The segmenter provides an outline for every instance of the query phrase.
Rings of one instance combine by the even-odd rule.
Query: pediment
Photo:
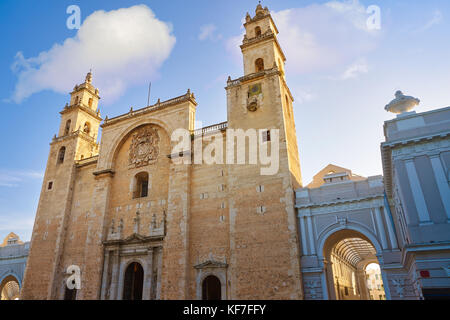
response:
[[[159,241],[163,240],[164,236],[145,236],[140,234],[134,233],[133,234],[124,239],[122,239],[108,240],[103,242],[104,245],[125,245],[134,244],[145,243],[155,241]]]
[[[127,244],[132,243],[136,243],[141,242],[149,239],[148,238],[142,235],[135,233],[133,233],[133,234],[123,240],[123,243]]]
[[[195,265],[194,267],[195,269],[212,268],[227,268],[228,266],[228,264],[226,263],[214,260],[208,260],[200,264]]]

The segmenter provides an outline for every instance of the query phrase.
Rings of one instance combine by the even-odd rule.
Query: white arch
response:
[[[319,259],[324,260],[323,251],[326,242],[330,236],[340,231],[345,230],[351,230],[359,233],[368,238],[375,249],[378,257],[382,252],[382,248],[378,239],[376,235],[372,233],[369,229],[361,225],[357,224],[350,222],[344,226],[338,223],[336,223],[330,226],[322,232],[318,239],[318,250],[317,254]]]

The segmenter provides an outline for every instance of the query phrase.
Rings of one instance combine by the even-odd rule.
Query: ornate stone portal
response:
[[[159,146],[160,138],[158,132],[156,128],[150,126],[146,126],[139,129],[132,135],[132,141],[130,146],[129,159],[129,164],[130,168],[137,168],[148,165],[155,162],[159,154]]]

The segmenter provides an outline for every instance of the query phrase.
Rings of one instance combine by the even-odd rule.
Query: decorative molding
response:
[[[430,140],[420,141],[416,141],[419,143],[403,146],[398,146],[392,150],[392,157],[393,161],[398,160],[408,160],[416,157],[423,156],[429,156],[429,157],[438,155],[443,152],[450,151],[450,139],[437,139],[439,140],[428,141]]]
[[[298,210],[298,216],[306,216],[311,215],[332,213],[339,212],[354,210],[369,209],[377,206],[382,207],[384,206],[384,194],[380,194],[369,197],[339,200],[331,202],[317,203],[295,205]]]

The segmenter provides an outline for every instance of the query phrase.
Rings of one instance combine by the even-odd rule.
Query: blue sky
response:
[[[0,5],[0,35],[2,42],[0,53],[0,107],[2,111],[0,173],[0,240],[12,230],[26,240],[30,238],[49,149],[49,143],[59,126],[59,112],[68,100],[68,93],[76,83],[81,83],[90,66],[94,71],[94,85],[99,87],[102,98],[100,105],[102,115],[111,117],[127,112],[131,106],[140,108],[146,105],[148,81],[152,81],[152,102],[182,95],[189,87],[195,94],[198,102],[197,119],[205,126],[226,120],[226,97],[224,88],[229,74],[233,79],[242,76],[243,70],[238,45],[242,38],[242,20],[248,10],[253,16],[257,1],[156,1],[140,0],[55,1],[1,0]],[[304,185],[309,183],[313,175],[329,163],[346,167],[363,176],[382,174],[379,146],[383,139],[383,122],[394,117],[383,108],[392,99],[396,90],[418,97],[422,102],[416,111],[421,112],[450,105],[450,24],[450,4],[447,0],[344,1],[265,0],[262,4],[269,7],[280,30],[279,38],[287,58],[286,68],[287,80],[295,99],[294,109]],[[137,44],[122,52],[120,47],[96,47],[97,41],[101,43],[116,39],[114,24],[118,21],[109,19],[106,34],[97,31],[95,21],[106,21],[110,11],[130,7],[143,4],[135,12],[153,12],[154,16],[140,24],[139,18],[125,30]],[[66,27],[67,9],[71,4],[80,6],[85,39],[73,49],[64,41],[83,37]],[[370,17],[364,9],[375,4],[381,9],[381,30],[368,30],[365,22]],[[102,15],[90,16],[99,9],[106,12]],[[55,52],[62,52],[64,59],[57,60]],[[118,62],[104,58],[115,57],[124,58]],[[97,38],[86,40],[86,34]],[[82,58],[77,52],[86,52]],[[156,32],[155,26],[164,28]]]

